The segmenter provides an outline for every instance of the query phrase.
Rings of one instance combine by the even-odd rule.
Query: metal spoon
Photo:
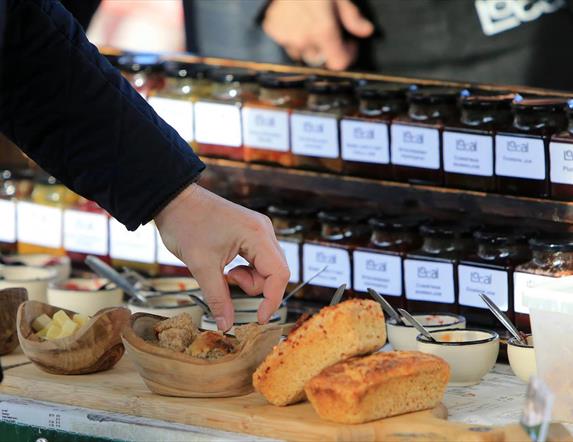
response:
[[[325,271],[328,267],[329,266],[325,266],[311,277],[298,285],[286,295],[283,299],[281,305],[285,305],[289,299],[297,293],[305,286]]]
[[[429,340],[432,342],[438,342],[431,334],[431,333],[426,330],[415,318],[406,311],[404,309],[398,308],[398,312],[409,322],[424,336]]]
[[[157,298],[170,295],[187,296],[193,300],[204,312],[207,316],[214,317],[207,303],[199,296],[195,293],[199,290],[194,289],[193,290],[174,292],[153,292],[146,296],[146,300]]]
[[[333,306],[339,303],[346,289],[346,284],[342,284],[336,291],[333,296],[330,303],[330,306]]]
[[[511,321],[499,308],[486,294],[480,293],[480,296],[484,302],[497,319],[501,322],[504,326],[517,340],[525,345],[528,344]]]
[[[396,321],[399,326],[400,324],[404,325],[404,322],[398,312],[381,296],[378,292],[371,288],[367,288],[367,291],[373,299],[380,303],[383,310]]]

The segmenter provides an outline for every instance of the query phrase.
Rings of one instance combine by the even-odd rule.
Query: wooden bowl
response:
[[[10,288],[6,289],[0,290],[0,355],[5,355],[15,350],[18,345],[18,339],[16,321],[18,308],[23,302],[27,301],[27,291],[22,288]]]
[[[153,392],[162,395],[184,397],[229,397],[245,395],[253,391],[252,374],[272,349],[279,341],[282,331],[282,326],[262,326],[260,332],[250,340],[243,343],[238,351],[216,360],[211,361],[195,358],[185,354],[162,348],[151,342],[156,339],[153,327],[157,322],[167,318],[145,313],[137,313],[131,316],[128,326],[123,329],[122,338],[128,356],[132,361],[149,389]]]
[[[17,326],[19,342],[25,355],[42,370],[54,374],[87,374],[106,370],[111,368],[123,357],[124,349],[120,335],[122,327],[126,325],[129,319],[130,313],[128,309],[121,307],[102,309],[73,335],[62,339],[47,341],[36,337],[34,331],[31,327],[32,321],[44,312],[51,317],[60,309],[37,301],[28,301],[19,306],[17,317]],[[75,312],[63,309],[71,317]]]

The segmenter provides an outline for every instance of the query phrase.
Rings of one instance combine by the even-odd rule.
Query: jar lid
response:
[[[344,208],[342,209],[331,209],[320,211],[317,216],[319,221],[325,223],[335,225],[345,225],[356,224],[364,221],[369,218],[369,213],[366,212],[359,209],[349,208]]]
[[[7,169],[3,170],[0,170],[0,180],[7,181],[5,180],[10,180],[13,176],[13,174],[11,170]]]
[[[396,99],[405,100],[408,91],[412,89],[407,85],[398,83],[380,82],[371,82],[357,88],[357,96],[361,99],[376,99],[380,100],[387,99]]]
[[[118,67],[123,71],[134,73],[147,71],[152,72],[161,72],[163,69],[163,64],[157,54],[126,54],[118,58]]]
[[[434,105],[445,104],[456,104],[461,92],[460,89],[444,87],[423,87],[412,90],[408,94],[408,102],[416,104]]]
[[[308,77],[304,75],[283,73],[266,73],[259,76],[258,80],[260,87],[271,89],[300,89],[304,88]]]
[[[420,227],[420,233],[424,236],[448,238],[471,238],[475,227],[465,222],[458,222],[438,220],[435,220],[425,224]]]
[[[530,248],[536,251],[559,252],[573,252],[573,233],[557,233],[559,234],[542,235],[532,238],[529,241]]]
[[[38,184],[45,185],[56,185],[63,184],[59,181],[53,176],[46,174],[39,174],[41,175],[37,175],[34,181]]]
[[[462,93],[460,104],[462,108],[479,110],[481,109],[485,110],[498,109],[511,109],[512,103],[516,96],[516,94],[506,91],[469,90],[468,94]]]
[[[285,217],[307,218],[314,217],[317,213],[318,210],[314,207],[302,204],[297,204],[282,202],[284,203],[276,203],[268,207],[267,212],[270,216]]]
[[[220,83],[232,83],[236,82],[243,83],[256,82],[258,77],[258,72],[250,69],[236,68],[216,68],[211,70],[207,73],[207,77],[213,81]]]
[[[532,236],[532,232],[517,228],[507,225],[509,226],[484,226],[475,231],[473,236],[476,241],[482,243],[486,243],[494,245],[504,245],[523,244],[527,244],[528,239]]]
[[[213,67],[209,65],[202,63],[194,63],[175,61],[168,61],[164,63],[164,68],[166,76],[172,78],[185,78],[202,79],[206,77],[206,75]]]
[[[512,109],[517,112],[551,112],[560,113],[565,111],[567,107],[567,99],[559,97],[549,97],[529,98],[525,98],[518,94],[512,103]]]
[[[306,87],[308,92],[314,94],[323,94],[327,95],[342,94],[348,94],[353,93],[354,88],[353,84],[350,80],[335,78],[319,78],[307,82]]]
[[[415,215],[391,216],[386,217],[381,215],[370,218],[369,224],[373,229],[389,231],[408,232],[417,232],[421,225],[428,222],[428,218],[423,216]]]

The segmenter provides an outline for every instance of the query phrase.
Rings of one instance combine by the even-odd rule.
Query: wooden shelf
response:
[[[358,198],[386,205],[402,204],[406,201],[414,201],[422,208],[449,210],[461,210],[471,214],[484,214],[535,219],[541,221],[549,221],[573,224],[573,203],[531,198],[508,196],[504,195],[420,185],[414,185],[389,181],[382,181],[292,169],[245,163],[221,159],[202,158],[212,172],[234,179],[242,180],[255,185],[260,185],[300,191],[311,191],[326,195],[354,198]]]

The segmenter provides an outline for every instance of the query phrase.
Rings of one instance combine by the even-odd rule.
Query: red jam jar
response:
[[[441,185],[443,181],[442,160],[442,132],[445,125],[455,122],[458,118],[457,101],[460,94],[459,89],[447,88],[424,87],[411,91],[408,95],[408,114],[397,116],[393,121],[391,127],[391,161],[393,165],[394,176],[396,180],[419,184]]]
[[[408,87],[403,84],[377,82],[365,84],[357,89],[358,103],[358,110],[343,118],[340,123],[341,139],[341,155],[344,162],[344,173],[348,175],[385,180],[392,180],[392,167],[390,163],[390,124],[393,118],[406,112],[406,94]]]
[[[550,191],[552,199],[564,201],[573,201],[573,105],[573,101],[569,100],[567,109],[568,127],[567,129],[552,136],[549,147],[550,167]]]
[[[143,97],[147,99],[152,90],[160,90],[164,87],[163,68],[163,64],[157,54],[127,54],[122,56],[117,60],[117,64],[122,74],[130,83],[135,90]]]
[[[548,153],[550,137],[556,133],[564,130],[567,126],[567,120],[565,112],[566,100],[559,98],[532,98],[525,99],[518,96],[512,104],[514,118],[512,127],[496,135],[495,147],[496,151],[495,166],[497,178],[497,192],[507,194],[542,198],[549,196],[548,163],[549,157]]]
[[[342,117],[354,109],[353,83],[349,80],[335,79],[318,79],[307,82],[308,97],[305,110],[297,110],[292,112],[290,124],[291,136],[291,147],[293,155],[294,166],[303,169],[341,173],[343,169],[343,163],[340,153],[339,122]]]
[[[444,179],[446,187],[491,192],[495,190],[494,162],[494,144],[496,131],[510,127],[512,122],[511,103],[515,95],[505,92],[476,91],[460,98],[461,115],[459,121],[445,127],[442,140],[443,146]]]
[[[197,101],[194,106],[195,113],[195,137],[199,154],[211,157],[225,158],[242,161],[244,156],[241,110],[245,102],[257,98],[259,87],[257,81],[258,73],[252,70],[236,68],[217,68],[210,71],[207,76],[212,82],[211,96]]]
[[[307,94],[305,88],[306,77],[302,75],[296,75],[273,73],[260,75],[258,80],[260,87],[257,99],[246,102],[242,112],[244,149],[245,161],[249,162],[284,166],[289,167],[294,166],[292,154],[290,150],[290,115],[292,110],[301,108],[306,105]]]

